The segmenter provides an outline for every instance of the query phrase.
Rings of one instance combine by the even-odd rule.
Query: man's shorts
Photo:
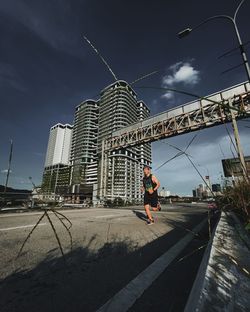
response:
[[[158,197],[157,193],[150,194],[146,193],[145,192],[144,199],[144,205],[150,205],[152,207],[156,208],[158,204]]]

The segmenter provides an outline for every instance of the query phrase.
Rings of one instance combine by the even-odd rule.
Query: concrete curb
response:
[[[195,280],[184,311],[186,312],[229,311],[249,311],[250,301],[249,259],[250,253],[248,245],[249,241],[249,236],[245,233],[242,225],[236,216],[231,212],[222,212],[218,223],[204,255]]]
[[[248,249],[249,248],[250,250],[250,238],[247,232],[243,226],[242,228],[242,225],[239,219],[236,215],[236,214],[232,212],[231,215],[232,219],[233,218],[235,222],[235,227],[239,235],[240,239],[244,242]]]
[[[192,288],[187,302],[185,308],[184,312],[191,312],[198,311],[197,307],[204,285],[207,268],[211,252],[212,246],[217,226],[219,222],[220,221],[218,221],[212,232],[211,238],[207,246],[205,251],[200,265]]]

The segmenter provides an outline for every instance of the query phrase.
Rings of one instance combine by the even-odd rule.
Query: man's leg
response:
[[[153,211],[159,211],[160,210],[159,207],[159,203],[158,198],[156,195],[153,199],[152,197],[151,204],[151,206]]]
[[[157,207],[152,207],[152,210],[155,211],[161,211],[161,206],[159,201],[157,204]]]
[[[150,205],[148,204],[146,204],[144,205],[145,211],[149,220],[152,221],[153,220],[150,210]]]

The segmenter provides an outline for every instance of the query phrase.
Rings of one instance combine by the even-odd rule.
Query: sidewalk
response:
[[[208,264],[202,284],[198,280],[198,276],[187,305],[185,311],[228,311],[226,312],[235,311],[249,311],[250,303],[250,259],[249,240],[243,228],[234,214],[222,212],[214,237]],[[200,288],[201,289],[195,306],[191,297],[198,295],[194,293]],[[198,288],[198,283],[200,283]]]

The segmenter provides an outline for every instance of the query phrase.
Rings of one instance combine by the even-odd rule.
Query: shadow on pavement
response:
[[[132,210],[135,215],[140,219],[144,221],[148,221],[148,219],[145,213],[142,212],[137,210]]]
[[[138,249],[128,238],[120,242],[107,242],[96,252],[91,251],[88,247],[77,247],[65,255],[67,266],[62,257],[56,257],[52,256],[52,251],[48,252],[44,260],[39,263],[36,267],[30,270],[17,270],[0,282],[0,312],[21,312],[34,311],[38,312],[63,311],[95,311],[118,291],[173,245],[180,239],[187,234],[185,230],[180,227],[175,227],[173,223],[173,230]],[[192,227],[203,219],[204,215],[193,216],[188,214],[185,221],[181,225]],[[167,311],[170,303],[166,302],[164,294],[164,307]],[[181,288],[177,278],[177,284],[171,287]],[[157,232],[157,225],[149,230]],[[143,219],[144,214],[140,213],[138,217]],[[183,297],[184,303],[187,298]]]
[[[51,256],[54,250],[49,251],[45,259],[41,262],[32,270],[19,270],[14,272],[3,280],[0,285],[0,292],[1,296],[0,303],[0,312],[11,311],[11,312],[18,311],[82,311],[94,311],[104,294],[109,295],[109,291],[114,291],[112,286],[119,287],[119,271],[124,270],[124,267],[117,268],[118,264],[117,261],[121,263],[122,258],[130,253],[130,242],[124,241],[116,243],[107,243],[95,253],[86,248],[80,247],[74,249],[65,255],[65,260],[61,257],[55,257]]]

